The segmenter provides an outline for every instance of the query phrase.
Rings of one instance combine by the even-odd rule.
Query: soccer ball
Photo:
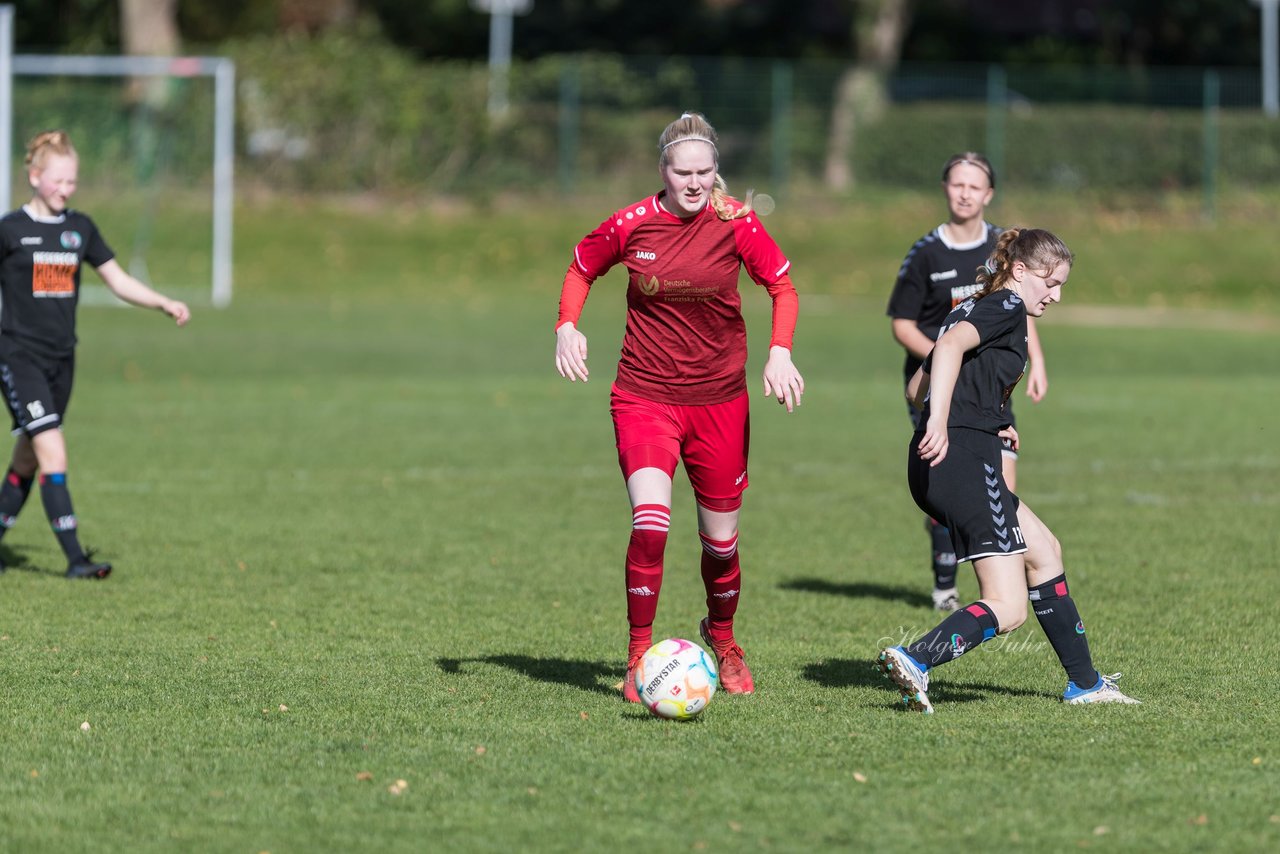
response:
[[[635,672],[635,685],[644,706],[657,717],[676,720],[689,720],[702,712],[715,694],[717,682],[716,662],[698,645],[685,639],[669,638],[654,645],[645,653]]]

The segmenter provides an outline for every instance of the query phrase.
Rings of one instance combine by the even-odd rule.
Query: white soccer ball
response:
[[[635,672],[635,685],[644,706],[657,717],[676,720],[689,720],[702,712],[715,694],[717,683],[717,671],[714,659],[698,645],[690,641],[677,638],[669,638],[654,645],[645,654]]]

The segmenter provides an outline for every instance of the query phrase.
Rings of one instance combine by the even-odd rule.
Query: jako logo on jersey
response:
[[[957,270],[953,269],[945,272],[938,272],[930,274],[930,280],[935,282],[952,279],[958,276]]]
[[[735,589],[720,593],[714,593],[712,594],[714,598],[728,600],[738,595],[739,590]]]
[[[636,250],[634,258],[641,260],[646,260],[651,261],[656,260],[656,253],[651,251],[644,251]]]
[[[83,244],[83,239],[78,231],[71,230],[63,232],[60,236],[60,241],[61,245],[64,249],[75,250],[80,248]]]
[[[33,401],[26,406],[32,418],[38,419],[42,417],[46,414],[45,410],[41,402],[37,400],[38,401]]]
[[[20,241],[21,245],[42,245],[42,237],[38,236],[34,236],[32,237],[22,237]]]
[[[655,592],[650,589],[646,584],[645,586],[628,588],[628,593],[640,596],[656,596]]]

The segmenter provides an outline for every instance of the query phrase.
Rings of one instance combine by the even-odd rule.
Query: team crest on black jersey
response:
[[[78,231],[72,230],[61,232],[60,241],[62,248],[70,250],[78,250],[83,244],[83,240],[82,236]]]

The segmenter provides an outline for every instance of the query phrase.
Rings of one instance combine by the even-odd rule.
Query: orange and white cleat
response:
[[[699,633],[702,639],[713,651],[717,660],[720,688],[730,694],[750,694],[754,692],[754,683],[752,675],[744,660],[742,649],[731,639],[727,643],[717,644],[712,638],[710,632],[709,618],[704,618],[699,625]]]
[[[644,652],[639,652],[629,656],[626,672],[622,686],[624,701],[631,703],[640,703],[639,691],[636,685],[636,677]]]

